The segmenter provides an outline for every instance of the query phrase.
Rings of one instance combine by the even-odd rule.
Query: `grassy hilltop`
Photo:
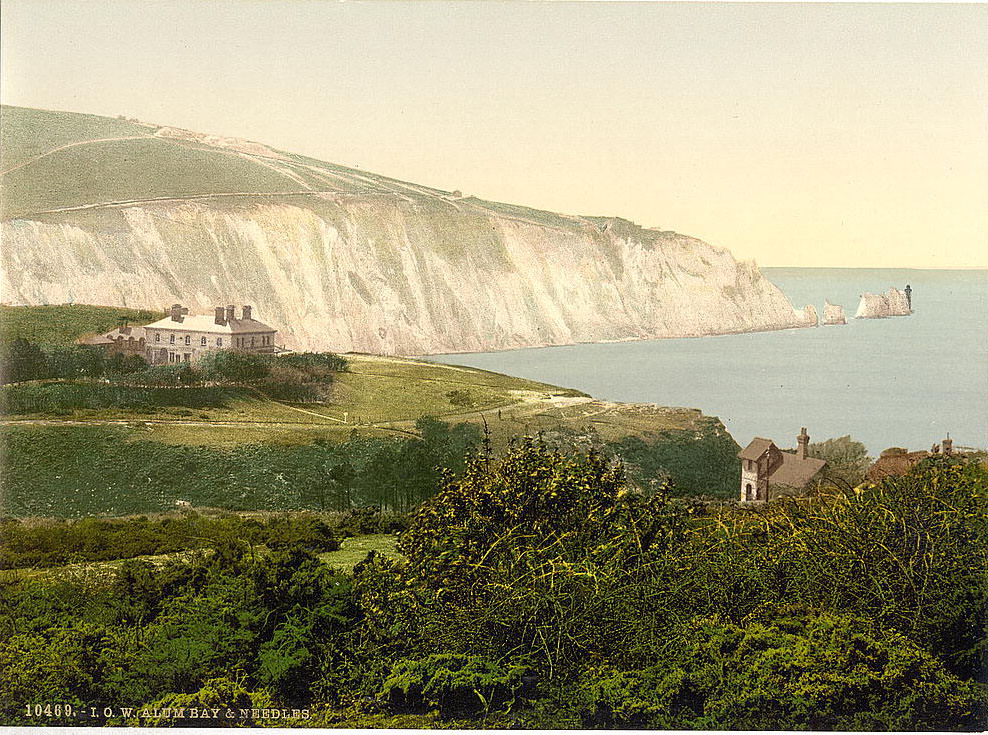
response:
[[[0,144],[2,148],[3,220],[57,210],[118,202],[167,198],[263,195],[266,200],[311,192],[358,194],[391,193],[399,189],[409,193],[450,194],[444,192],[273,149],[245,141],[228,141],[167,127],[93,115],[7,106],[1,108]]]

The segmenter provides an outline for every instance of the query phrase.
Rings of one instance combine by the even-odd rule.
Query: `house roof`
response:
[[[273,328],[255,319],[237,319],[229,320],[222,324],[217,324],[213,315],[187,315],[182,317],[182,321],[175,321],[169,316],[147,325],[147,328],[154,328],[193,332],[201,332],[217,334],[233,334],[271,332],[277,331]]]
[[[869,469],[867,473],[868,480],[875,482],[890,476],[900,476],[905,474],[915,465],[931,455],[926,451],[921,451],[898,454],[892,454],[885,451]]]
[[[810,482],[817,473],[827,464],[824,459],[810,458],[802,459],[798,455],[787,452],[781,452],[782,462],[769,476],[769,485],[785,485],[797,488],[801,488]]]
[[[83,338],[77,341],[82,344],[97,345],[106,345],[116,343],[122,337],[126,341],[132,338],[136,341],[147,338],[144,326],[123,326],[102,334]]]
[[[772,440],[759,437],[755,437],[746,448],[739,452],[737,456],[742,459],[757,460],[775,443]]]

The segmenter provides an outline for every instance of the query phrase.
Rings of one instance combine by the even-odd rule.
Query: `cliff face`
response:
[[[280,342],[294,348],[410,354],[489,350],[595,341],[687,336],[816,325],[816,311],[798,311],[752,264],[740,264],[726,251],[676,233],[644,229],[622,219],[567,216],[471,198],[270,149],[263,145],[147,124],[88,115],[3,107],[2,277],[0,296],[6,303],[37,304],[70,302],[157,308],[179,302],[203,314],[222,304],[252,304],[257,317],[280,330]]]
[[[737,263],[729,253],[683,235],[644,230],[620,221],[568,220],[563,228],[487,211],[482,205],[460,201],[409,202],[396,198],[358,198],[347,201],[320,200],[319,206],[254,203],[226,208],[187,202],[167,202],[120,208],[95,219],[77,216],[3,222],[2,294],[5,302],[32,304],[72,302],[145,307],[181,302],[196,312],[209,313],[215,305],[249,303],[259,318],[280,329],[283,342],[298,348],[402,354],[476,351],[594,341],[685,336],[809,326],[812,322],[752,265]]]

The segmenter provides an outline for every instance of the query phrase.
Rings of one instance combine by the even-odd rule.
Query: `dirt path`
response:
[[[7,169],[0,171],[0,175],[6,174],[31,164],[43,158],[64,150],[75,147],[98,143],[129,140],[140,140],[154,137],[150,135],[142,135],[115,137],[90,140],[64,144]]]

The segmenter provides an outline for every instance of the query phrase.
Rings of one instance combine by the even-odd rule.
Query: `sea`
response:
[[[844,306],[847,325],[691,338],[588,344],[494,352],[431,356],[431,360],[474,367],[578,389],[600,399],[697,408],[720,419],[742,447],[756,436],[772,438],[782,447],[794,446],[801,427],[807,427],[812,442],[848,435],[864,444],[874,457],[889,446],[926,450],[949,434],[957,447],[988,448],[988,270],[761,268],[762,272],[788,296],[797,308],[813,303],[822,317],[824,300]],[[881,319],[854,319],[860,294],[908,286],[912,288],[913,315]]]

